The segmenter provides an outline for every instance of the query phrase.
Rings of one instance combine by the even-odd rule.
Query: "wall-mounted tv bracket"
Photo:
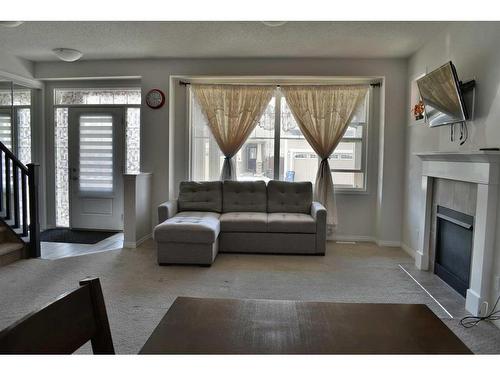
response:
[[[459,81],[461,91],[464,92],[471,90],[475,87],[475,85],[476,81],[473,79],[465,82]]]
[[[475,88],[476,81],[473,79],[465,82],[459,81],[460,88],[461,94],[467,93]],[[467,140],[469,135],[466,121],[460,123],[460,138],[459,136],[460,145],[463,145]],[[451,127],[451,141],[453,142],[455,137],[454,134],[454,123]],[[472,108],[472,111],[466,111],[466,115],[469,120],[474,112],[474,108]],[[473,92],[472,107],[474,107],[475,101],[474,96],[475,96]]]

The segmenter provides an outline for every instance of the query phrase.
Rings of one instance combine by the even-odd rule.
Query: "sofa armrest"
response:
[[[326,224],[326,209],[321,203],[313,201],[311,205],[311,215],[317,223],[318,222],[325,222]]]
[[[171,200],[166,202],[165,202],[158,206],[158,217],[159,221],[157,222],[161,223],[177,214],[178,210],[178,204],[177,200]]]
[[[317,202],[312,202],[311,209],[311,215],[316,222],[316,252],[321,254],[325,254],[326,248],[326,216],[327,214],[326,209],[321,203]]]

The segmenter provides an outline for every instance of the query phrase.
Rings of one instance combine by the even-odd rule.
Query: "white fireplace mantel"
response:
[[[419,235],[419,246],[416,252],[415,262],[418,269],[429,270],[430,236],[430,229],[432,213],[432,206],[433,182],[435,178],[441,178],[468,182],[477,184],[477,196],[474,226],[470,284],[466,297],[466,310],[474,314],[478,314],[484,301],[488,301],[491,276],[491,267],[493,259],[497,215],[498,187],[500,180],[500,151],[475,151],[466,153],[458,152],[431,152],[414,154],[422,160],[422,182],[421,186],[424,199],[421,215],[422,220]]]

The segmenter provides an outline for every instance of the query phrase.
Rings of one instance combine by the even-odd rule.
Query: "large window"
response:
[[[314,183],[320,160],[304,137],[285,100],[277,90],[255,129],[234,158],[238,180],[263,180],[278,179],[288,181],[310,181]],[[366,189],[366,159],[369,94],[357,110],[342,140],[330,157],[331,172],[336,189],[362,191]],[[224,157],[210,131],[197,101],[191,93],[190,98],[191,150],[190,175],[192,180],[218,180]]]
[[[125,173],[138,173],[140,169],[140,114],[141,92],[140,88],[59,88],[54,90],[54,110],[56,173],[56,226],[69,227],[69,184],[68,161],[68,111],[71,106],[87,106],[91,107],[108,106],[120,107],[124,109],[125,127]]]

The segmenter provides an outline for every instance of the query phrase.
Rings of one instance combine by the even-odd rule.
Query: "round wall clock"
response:
[[[153,109],[157,109],[163,106],[165,102],[165,94],[159,89],[151,89],[146,95],[146,103],[149,107]]]

